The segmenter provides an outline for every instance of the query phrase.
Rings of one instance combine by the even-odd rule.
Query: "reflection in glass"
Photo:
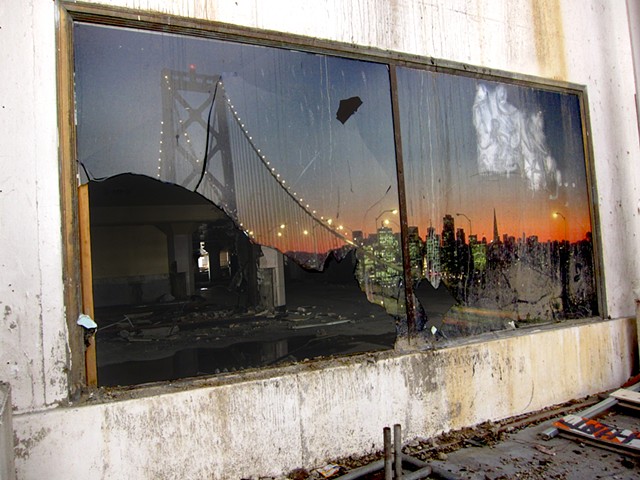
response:
[[[85,25],[76,25],[76,71],[79,126],[79,159],[84,175],[93,180],[127,172],[143,174],[195,190],[221,207],[256,241],[295,255],[305,266],[321,269],[328,251],[354,246],[353,232],[370,232],[376,212],[398,208],[387,66],[382,65],[278,49]]]
[[[261,365],[327,354],[390,348],[395,332],[391,318],[405,317],[404,279],[389,74],[388,65],[283,49],[78,23],[74,26],[78,161],[82,182],[90,182],[95,295],[103,347],[109,343],[104,324],[116,341],[148,342],[141,329],[171,338],[182,326],[199,334],[182,338],[196,343],[188,354],[179,349],[180,337],[159,350],[190,359],[190,370],[209,373],[218,369],[202,360],[237,354]],[[397,67],[408,226],[406,243],[418,312],[417,327],[444,337],[597,314],[592,238],[579,99],[574,95],[443,73]],[[323,340],[340,336],[345,342],[292,341],[292,332],[312,327]],[[241,348],[212,352],[197,343],[213,340],[215,349],[228,347],[244,335],[253,338]],[[220,334],[220,323],[243,326],[242,335]],[[261,342],[268,339],[264,353],[244,351]],[[200,312],[195,327],[190,323],[189,308]],[[232,368],[256,366],[240,360]]]
[[[363,336],[379,328],[371,326],[377,311],[404,317],[404,295],[388,66],[315,54],[199,38],[82,24],[74,25],[78,160],[83,182],[91,182],[95,192],[101,183],[124,173],[136,175],[106,189],[90,208],[111,212],[96,216],[95,237],[94,261],[101,273],[93,283],[98,307],[157,305],[156,298],[183,303],[225,285],[227,302],[233,299],[233,311],[225,310],[226,319],[267,310],[271,318],[294,315],[288,307],[295,304],[296,282],[306,282],[315,294],[314,305],[343,302],[344,290],[321,287],[317,274],[313,279],[294,268],[328,272],[323,281],[330,284],[340,260],[349,265],[351,305],[358,304],[352,292],[372,303],[356,311],[359,325],[348,333]],[[157,193],[147,198],[134,192],[160,188],[141,184],[140,177],[178,186],[201,199],[188,201],[189,208],[172,202],[184,194]],[[393,334],[395,322],[386,314],[385,329]],[[205,301],[221,303],[224,291]],[[221,210],[210,219],[207,208],[216,206]],[[137,260],[124,264],[135,251]],[[116,217],[117,208],[130,214]],[[372,341],[368,349],[381,348]],[[348,346],[349,352],[365,348]]]
[[[581,318],[597,314],[592,241],[579,104],[577,96],[459,76],[398,68],[400,110],[409,223],[413,236],[412,272],[415,282],[429,282],[415,289],[427,322],[450,336],[568,318]],[[440,283],[445,285],[455,305],[443,316],[429,311],[431,305],[436,305]]]

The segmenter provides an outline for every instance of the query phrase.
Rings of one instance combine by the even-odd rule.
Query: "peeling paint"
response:
[[[23,459],[28,459],[31,451],[33,449],[48,436],[52,429],[43,427],[38,430],[32,435],[26,438],[19,438],[15,432],[14,435],[14,450],[16,458]]]

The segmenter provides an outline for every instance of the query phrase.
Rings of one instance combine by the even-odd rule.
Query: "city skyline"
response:
[[[399,70],[399,91],[408,222],[423,230],[431,223],[438,224],[445,213],[466,215],[471,221],[473,234],[490,238],[493,231],[493,209],[497,212],[500,229],[518,238],[523,232],[538,235],[541,240],[563,240],[577,241],[584,238],[585,232],[592,231],[579,99],[577,95],[499,82],[406,68]],[[456,218],[457,222],[468,228],[465,218]],[[559,212],[563,217],[553,218],[554,212]]]
[[[301,232],[293,231],[289,226],[282,224],[277,228],[276,239],[272,246],[288,254],[329,254],[333,251],[349,246],[358,248],[369,246],[378,241],[380,232],[390,232],[400,240],[400,226],[395,221],[386,223],[382,220],[375,231],[354,230],[349,232],[343,227],[332,225],[328,225],[337,235],[329,235],[334,241],[322,243],[318,238],[314,240],[309,231],[305,230]],[[566,238],[564,234],[564,219],[560,213],[555,220],[559,225],[557,238],[545,238],[534,231],[511,232],[500,227],[500,216],[496,215],[498,231],[498,242],[495,243],[493,225],[490,234],[478,233],[474,230],[468,231],[469,220],[465,216],[452,213],[446,213],[439,225],[432,224],[425,228],[415,225],[408,225],[409,235],[418,236],[425,249],[430,229],[433,228],[440,247],[444,244],[443,234],[445,229],[445,221],[447,217],[451,218],[453,237],[454,241],[459,242],[459,234],[464,240],[462,245],[472,245],[470,240],[473,236],[477,244],[505,243],[505,238],[512,239],[517,243],[534,239],[541,244],[567,241],[571,244],[583,241],[591,241],[592,230],[587,230],[578,238]],[[304,239],[304,249],[293,251],[281,247],[288,244],[286,237],[291,235],[298,236]],[[335,239],[343,239],[341,244],[336,244]],[[401,251],[399,242],[396,249],[399,255]]]

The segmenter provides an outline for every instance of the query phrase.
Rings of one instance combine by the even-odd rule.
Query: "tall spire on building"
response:
[[[495,207],[493,210],[493,218],[494,216],[493,223],[493,231],[494,229],[493,236],[493,242],[499,242],[499,235],[497,221]]]

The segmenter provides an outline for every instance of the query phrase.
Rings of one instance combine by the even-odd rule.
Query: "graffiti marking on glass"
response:
[[[473,107],[473,121],[477,136],[478,168],[479,174],[500,174],[507,175],[518,172],[527,179],[530,190],[549,190],[552,199],[558,198],[558,190],[562,182],[562,175],[548,148],[544,132],[544,119],[541,111],[526,112],[520,110],[508,102],[506,89],[502,84],[492,88],[485,84],[478,84]]]

